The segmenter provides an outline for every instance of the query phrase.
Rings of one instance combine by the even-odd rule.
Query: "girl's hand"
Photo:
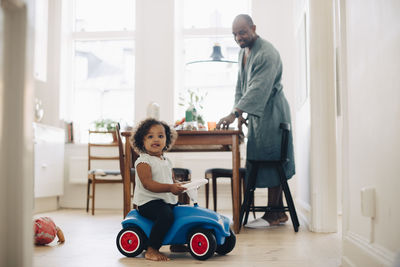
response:
[[[170,192],[174,194],[174,195],[178,195],[182,193],[182,192],[187,189],[181,185],[183,184],[179,183],[175,183],[170,185]]]

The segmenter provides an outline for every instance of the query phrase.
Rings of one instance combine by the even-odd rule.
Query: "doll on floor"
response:
[[[64,235],[62,231],[59,227],[58,228],[50,217],[41,217],[34,220],[34,241],[35,245],[45,245],[50,243],[54,240],[56,235],[58,238],[58,243],[64,243],[65,241]]]

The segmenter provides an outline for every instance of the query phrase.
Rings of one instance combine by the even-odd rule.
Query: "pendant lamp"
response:
[[[206,60],[192,61],[185,64],[188,65],[198,63],[214,62],[233,63],[237,63],[236,61],[224,60],[223,61],[223,56],[221,50],[221,46],[217,43],[215,43],[213,47],[213,51],[210,57],[212,59]]]

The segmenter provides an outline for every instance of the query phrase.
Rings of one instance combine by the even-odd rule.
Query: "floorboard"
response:
[[[202,265],[223,267],[224,266],[234,267],[239,266],[283,266],[288,267],[293,266],[312,266],[319,267],[340,266],[341,248],[341,233],[325,234],[312,233],[300,226],[299,233],[294,233],[291,223],[267,229],[243,229],[237,237],[236,247],[232,252],[224,256],[216,255],[204,262],[196,260],[188,253],[170,253],[168,245],[161,248],[172,260],[168,262],[154,262],[143,259],[143,255],[136,258],[128,258],[119,253],[115,244],[116,237],[121,228],[122,210],[96,210],[96,216],[88,215],[85,210],[75,209],[64,209],[57,211],[37,214],[33,217],[50,216],[63,231],[66,239],[66,243],[58,245],[55,241],[46,246],[36,246],[34,250],[34,267],[72,267],[108,266],[195,266]],[[228,215],[230,211],[219,211]]]

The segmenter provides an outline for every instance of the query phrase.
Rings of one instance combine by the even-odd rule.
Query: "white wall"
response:
[[[33,146],[32,133],[33,91],[32,83],[33,47],[33,2],[26,0],[24,5],[14,4],[21,1],[2,1],[0,8],[0,115],[0,167],[2,171],[0,178],[0,211],[2,218],[0,222],[0,266],[31,266],[32,262],[33,242],[32,238],[33,186],[33,163],[32,150]]]
[[[311,120],[310,115],[310,101],[309,78],[309,66],[308,35],[309,31],[308,27],[309,23],[308,1],[303,0],[301,1],[295,1],[294,10],[295,52],[294,61],[295,59],[295,68],[293,75],[295,78],[294,85],[295,97],[295,104],[293,108],[295,115],[295,123],[296,140],[295,144],[296,158],[296,175],[297,185],[296,208],[302,221],[307,228],[311,220],[310,165]]]
[[[41,121],[41,123],[53,126],[60,127],[64,126],[60,119],[59,104],[60,106],[60,55],[61,29],[60,31],[61,23],[60,19],[61,17],[61,4],[60,0],[48,0],[48,22],[47,55],[47,78],[45,81],[35,80],[35,97],[41,100],[44,111],[44,115]]]
[[[136,40],[135,45],[136,49],[135,76],[136,81],[135,86],[135,118],[136,122],[145,118],[148,104],[153,101],[159,103],[160,107],[160,119],[173,124],[174,106],[174,50],[175,31],[174,20],[174,0],[137,0],[137,14],[136,25]]]
[[[282,83],[284,92],[291,108],[291,112],[293,123],[294,125],[295,111],[294,107],[295,97],[295,79],[294,72],[296,68],[295,63],[295,42],[293,4],[294,4],[292,0],[287,1],[265,0],[253,0],[251,5],[252,9],[252,16],[253,20],[256,25],[256,32],[263,38],[272,43],[279,52],[281,56],[283,67]]]
[[[400,69],[400,2],[396,0],[380,1],[366,0],[368,1],[342,1],[344,21],[342,32],[343,43],[346,47],[347,85],[343,92],[343,116],[344,120],[343,151],[343,186],[344,196],[343,219],[343,266],[391,266],[394,260],[395,254],[400,248],[400,210],[398,204],[400,200],[400,181],[399,177],[400,169],[399,161],[400,157],[400,81],[399,77]],[[376,194],[376,215],[374,219],[363,216],[361,212],[360,190],[364,187],[374,187]]]
[[[335,73],[335,54],[334,31],[334,14],[333,3],[329,1],[309,0],[309,73],[311,124],[310,161],[311,195],[311,220],[310,229],[319,232],[333,232],[337,231],[337,188],[336,184],[337,180],[336,149],[336,108]]]

